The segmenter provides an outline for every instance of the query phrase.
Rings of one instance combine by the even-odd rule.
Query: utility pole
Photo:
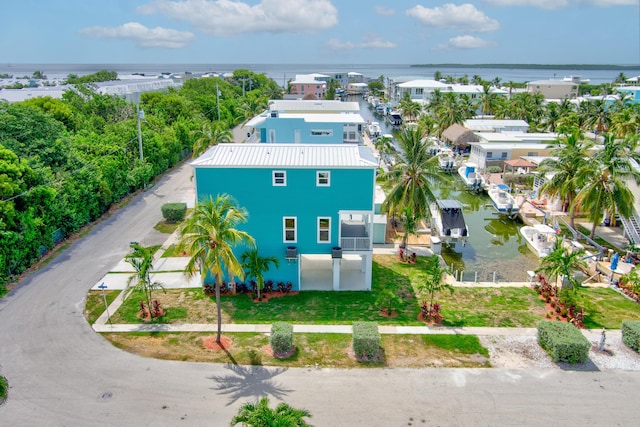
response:
[[[143,161],[143,150],[142,141],[141,126],[141,122],[144,118],[144,112],[143,110],[139,108],[139,104],[137,104],[137,130],[138,134],[139,152],[140,160]]]
[[[218,121],[220,121],[220,106],[219,102],[220,92],[218,88],[218,83],[216,80],[216,85],[217,103],[217,109]]]

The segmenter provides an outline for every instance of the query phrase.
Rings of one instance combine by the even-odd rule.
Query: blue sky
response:
[[[147,63],[404,64],[449,63],[640,64],[640,0],[480,0],[453,2],[425,0],[55,0],[3,1],[0,17],[0,61],[4,63]]]

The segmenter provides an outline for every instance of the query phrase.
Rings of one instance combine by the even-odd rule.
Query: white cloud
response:
[[[328,43],[328,47],[333,50],[364,49],[362,48],[379,49],[386,49],[395,48],[396,44],[392,42],[388,41],[382,39],[377,36],[372,35],[364,36],[364,41],[360,43],[348,42],[344,42],[337,39],[331,39]]]
[[[338,23],[337,10],[329,0],[262,0],[254,6],[235,0],[155,0],[150,3],[139,7],[138,12],[145,14],[160,14],[172,19],[188,22],[196,28],[208,34],[218,36],[229,36],[241,33],[265,32],[276,33],[290,32],[297,33],[326,29],[334,26]]]
[[[484,2],[495,6],[504,6],[502,7],[517,6],[532,7],[541,9],[552,10],[562,9],[573,6],[592,6],[606,8],[606,7],[625,6],[638,6],[638,0],[484,0]]]
[[[407,15],[415,17],[425,25],[440,28],[446,28],[459,29],[472,32],[485,32],[498,30],[500,26],[499,22],[490,18],[482,12],[476,9],[474,5],[467,3],[459,6],[454,4],[449,3],[440,7],[436,7],[431,9],[418,5],[406,11]]]
[[[384,16],[388,16],[393,15],[397,12],[393,9],[392,9],[382,6],[374,6],[374,10],[376,14]]]
[[[497,44],[469,35],[460,36],[451,38],[445,46],[439,46],[439,49],[475,49],[482,48],[495,47]]]
[[[95,38],[112,38],[129,39],[135,41],[138,46],[145,47],[181,48],[196,37],[190,32],[184,32],[176,30],[159,27],[153,28],[149,28],[137,22],[130,22],[117,27],[100,27],[98,26],[81,29],[80,33],[87,36]]]

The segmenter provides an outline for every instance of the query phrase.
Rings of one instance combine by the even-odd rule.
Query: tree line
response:
[[[213,128],[225,131],[266,109],[268,99],[280,99],[283,95],[278,85],[266,76],[245,70],[236,70],[230,78],[194,78],[186,80],[180,88],[141,94],[139,108],[145,111],[145,119],[141,126],[143,159],[141,161],[138,145],[136,105],[116,96],[100,94],[89,84],[77,84],[65,92],[61,100],[48,97],[30,99],[19,103],[0,102],[0,296],[6,289],[6,284],[29,267],[59,242],[101,216],[111,207],[127,196],[151,183],[154,178],[190,155],[196,141],[202,146],[202,130]],[[203,143],[210,146],[218,142],[215,132]],[[252,80],[251,91],[242,90],[243,80]]]

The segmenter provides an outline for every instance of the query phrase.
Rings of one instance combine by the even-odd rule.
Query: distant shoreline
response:
[[[500,69],[541,69],[564,70],[636,70],[640,69],[640,65],[622,65],[600,64],[470,64],[448,63],[442,63],[438,64],[411,64],[410,67],[421,67],[436,68],[440,67],[445,68],[469,68],[473,69],[477,68]]]

